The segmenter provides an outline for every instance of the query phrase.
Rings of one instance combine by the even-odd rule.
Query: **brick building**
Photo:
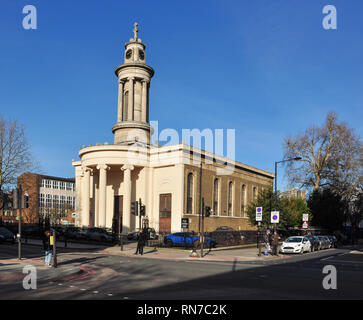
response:
[[[28,202],[28,207],[23,209],[22,210],[23,223],[38,223],[40,218],[41,219],[49,218],[50,222],[59,224],[63,221],[68,221],[68,223],[74,223],[74,220],[71,215],[75,207],[75,178],[65,178],[36,174],[27,172],[18,177],[18,187],[21,187],[23,195],[27,196]]]

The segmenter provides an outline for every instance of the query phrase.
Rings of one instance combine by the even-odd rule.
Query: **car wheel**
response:
[[[166,246],[168,247],[172,247],[173,245],[173,241],[170,239],[169,238],[166,242]]]
[[[305,253],[304,252],[304,248],[301,248],[300,253],[301,254]]]

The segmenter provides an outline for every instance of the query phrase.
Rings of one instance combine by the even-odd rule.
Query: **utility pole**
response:
[[[139,227],[140,231],[142,229],[141,222],[141,210],[142,202],[140,197],[139,200],[139,204],[138,202],[139,208],[138,212],[139,214]]]
[[[22,218],[21,211],[23,202],[22,199],[22,190],[20,185],[19,189],[15,189],[18,194],[17,198],[19,211],[19,215],[18,232],[18,258],[20,261],[22,256],[21,239],[21,224]]]
[[[53,235],[53,267],[56,268],[57,266],[57,260],[56,243],[56,231],[53,227],[52,231]]]
[[[202,223],[201,240],[201,257],[203,257],[203,253],[204,241],[204,213],[205,209],[204,204],[204,198],[202,198]]]
[[[199,214],[198,227],[198,231],[200,237],[201,227],[201,214],[202,208],[201,210],[202,194],[202,160],[201,158],[200,167],[200,173],[199,190]]]

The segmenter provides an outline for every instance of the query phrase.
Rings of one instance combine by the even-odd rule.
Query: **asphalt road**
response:
[[[120,300],[139,299],[171,300],[176,299],[255,299],[363,299],[363,247],[359,250],[343,249],[334,249],[294,256],[286,260],[238,262],[177,261],[114,256],[110,256],[91,250],[85,251],[60,250],[58,258],[59,265],[57,269],[47,268],[40,265],[37,267],[38,281],[36,290],[24,290],[22,284],[23,275],[20,266],[16,264],[0,263],[0,299],[116,299]],[[337,269],[337,288],[328,290],[323,288],[323,267],[331,264]],[[0,245],[0,261],[17,258],[17,245]],[[32,261],[37,261],[41,258],[39,247],[23,246],[23,255]]]

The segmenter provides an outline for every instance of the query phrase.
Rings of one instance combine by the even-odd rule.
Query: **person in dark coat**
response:
[[[51,266],[52,253],[53,249],[53,245],[51,243],[51,239],[50,241],[51,235],[50,231],[46,231],[45,234],[44,240],[45,258],[45,265]]]
[[[139,254],[143,255],[143,248],[145,245],[145,235],[144,228],[143,230],[139,230],[139,232],[137,238],[137,248],[135,254],[141,253]]]
[[[272,236],[272,255],[274,255],[278,256],[278,252],[279,240],[281,239],[276,231],[275,230]]]

